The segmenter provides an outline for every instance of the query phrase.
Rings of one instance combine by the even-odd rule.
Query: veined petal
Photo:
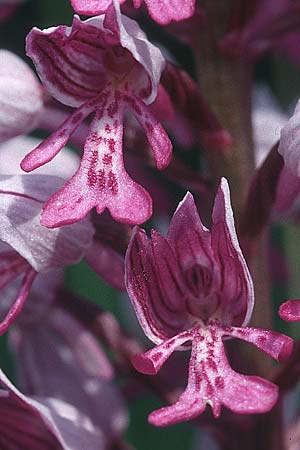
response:
[[[167,239],[174,251],[177,258],[180,263],[183,271],[184,270],[197,263],[212,270],[214,265],[212,249],[211,248],[211,238],[209,230],[203,225],[196,207],[192,194],[188,192],[178,206],[172,218],[167,235]]]
[[[41,223],[50,228],[73,223],[80,220],[95,206],[99,214],[108,208],[113,218],[119,221],[131,224],[143,223],[152,215],[152,203],[149,194],[139,185],[132,180],[127,173],[124,164],[122,151],[123,141],[123,104],[117,94],[108,97],[107,103],[98,108],[85,145],[83,158],[79,169],[63,188],[49,199],[44,208],[42,216]]]
[[[300,300],[289,300],[281,305],[278,313],[282,320],[289,322],[299,321],[300,319]]]
[[[36,127],[43,108],[43,92],[40,84],[31,69],[17,56],[6,50],[0,50],[0,143],[15,136],[26,133],[32,130]]]
[[[44,175],[21,175],[16,177],[0,176],[0,195],[1,199],[0,206],[1,217],[0,240],[7,243],[17,252],[38,272],[54,269],[78,262],[84,255],[92,243],[94,230],[89,219],[62,230],[50,230],[40,225],[40,216],[43,202],[62,182],[61,178]]]
[[[97,96],[102,91],[106,81],[104,60],[106,45],[105,37],[106,33],[103,27],[103,17],[94,18],[93,25],[82,22],[78,17],[74,17],[72,27],[62,25],[44,30],[33,28],[27,37],[26,44],[27,55],[32,59],[42,82],[52,96],[62,103],[70,106],[77,107]]]
[[[179,314],[174,299],[169,305],[168,298],[164,294],[159,281],[155,264],[151,242],[143,230],[136,228],[129,244],[125,259],[125,284],[140,324],[144,332],[152,342],[159,344],[165,340],[183,331],[186,318],[185,315]]]
[[[254,302],[254,292],[252,279],[245,260],[239,245],[235,229],[233,214],[230,201],[230,193],[228,183],[224,177],[221,182],[216,196],[212,215],[213,225],[211,232],[214,254],[222,273],[222,299],[221,308],[222,320],[223,324],[246,325],[251,317]]]

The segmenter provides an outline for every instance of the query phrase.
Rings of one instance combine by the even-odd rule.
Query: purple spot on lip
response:
[[[158,352],[152,356],[152,359],[156,362],[161,358],[162,354],[162,352]]]
[[[105,173],[103,169],[102,169],[98,171],[98,186],[100,190],[103,190],[105,187]]]
[[[223,377],[219,376],[217,378],[216,376],[215,382],[215,386],[220,389],[223,389],[225,387],[225,383]]]
[[[115,195],[118,193],[118,183],[115,175],[111,170],[108,175],[108,179],[107,186],[111,191],[112,194]]]
[[[107,165],[111,165],[112,161],[112,156],[108,154],[105,154],[102,159],[103,164]]]

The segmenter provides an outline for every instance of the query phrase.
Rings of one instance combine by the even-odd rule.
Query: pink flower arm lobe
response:
[[[300,321],[300,300],[289,300],[281,305],[278,312],[281,319],[284,320],[288,322]]]
[[[165,168],[169,165],[172,155],[172,144],[166,132],[159,122],[151,112],[150,108],[145,105],[144,102],[132,96],[127,96],[125,99],[131,108],[131,110],[137,119],[144,131],[151,146],[156,162],[157,168],[160,170]]]
[[[98,98],[90,102],[90,100],[73,112],[69,118],[67,118],[61,126],[45,140],[27,155],[24,158],[21,163],[21,167],[25,172],[29,172],[51,161],[66,144],[69,141],[70,137],[75,131],[83,120],[94,110],[97,103],[102,100]]]

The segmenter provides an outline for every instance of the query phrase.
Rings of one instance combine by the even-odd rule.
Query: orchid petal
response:
[[[145,334],[154,342],[158,344],[167,339],[182,331],[185,319],[178,312],[177,308],[171,307],[161,288],[161,284],[158,280],[158,277],[153,256],[153,252],[150,240],[146,236],[145,232],[137,228],[133,233],[125,258],[125,280],[127,291],[130,297],[138,319]]]
[[[230,193],[227,181],[223,178],[221,181],[215,200],[212,216],[213,223],[212,232],[212,244],[219,266],[222,267],[223,277],[225,283],[223,289],[224,300],[222,303],[222,318],[224,325],[227,320],[235,325],[247,324],[251,316],[254,304],[254,292],[252,279],[245,260],[239,245],[235,229],[233,214],[230,201]]]
[[[6,50],[0,50],[0,142],[30,131],[36,127],[43,108],[43,94],[41,86],[30,68],[17,56]]]
[[[36,147],[40,144],[40,140],[29,136],[21,136],[9,140],[0,145],[0,166],[1,174],[6,175],[11,175],[24,174],[20,167],[20,162],[31,149]],[[64,148],[58,156],[54,160],[46,166],[35,170],[35,174],[55,175],[64,178],[71,177],[77,169],[80,160],[76,153],[68,148]]]
[[[57,177],[42,175],[20,175],[13,177],[0,176],[0,194],[1,198],[0,207],[1,216],[0,239],[8,244],[16,251],[38,272],[57,268],[80,261],[92,243],[94,230],[91,223],[87,220],[62,230],[50,230],[40,225],[40,215],[42,207],[42,203],[63,181]]]

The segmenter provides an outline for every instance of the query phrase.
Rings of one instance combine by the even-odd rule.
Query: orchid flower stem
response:
[[[196,57],[198,68],[198,78],[201,89],[221,125],[230,133],[232,140],[231,148],[227,153],[221,152],[217,149],[207,154],[209,165],[216,186],[221,176],[226,176],[231,187],[233,208],[236,221],[239,225],[254,173],[254,153],[251,118],[251,105],[252,61],[246,57],[230,58],[222,54],[220,47],[220,38],[226,33],[230,18],[231,0],[203,0],[203,6],[207,15],[207,20],[200,34],[198,44],[198,53]],[[256,303],[251,322],[251,326],[261,328],[272,329],[272,306],[270,300],[269,271],[268,264],[268,231],[265,227],[252,243],[254,249],[251,253],[251,258],[248,262],[254,283]],[[271,433],[276,434],[275,441],[282,443],[281,429],[277,424],[278,412],[273,422],[266,418],[265,425],[260,427],[263,419],[259,419],[251,432],[255,434],[259,433],[261,448],[276,450],[278,446],[271,444]],[[249,349],[239,355],[241,367],[257,370],[260,375],[269,377],[272,370],[271,362],[254,350]],[[253,443],[252,448],[258,450],[257,443]]]

